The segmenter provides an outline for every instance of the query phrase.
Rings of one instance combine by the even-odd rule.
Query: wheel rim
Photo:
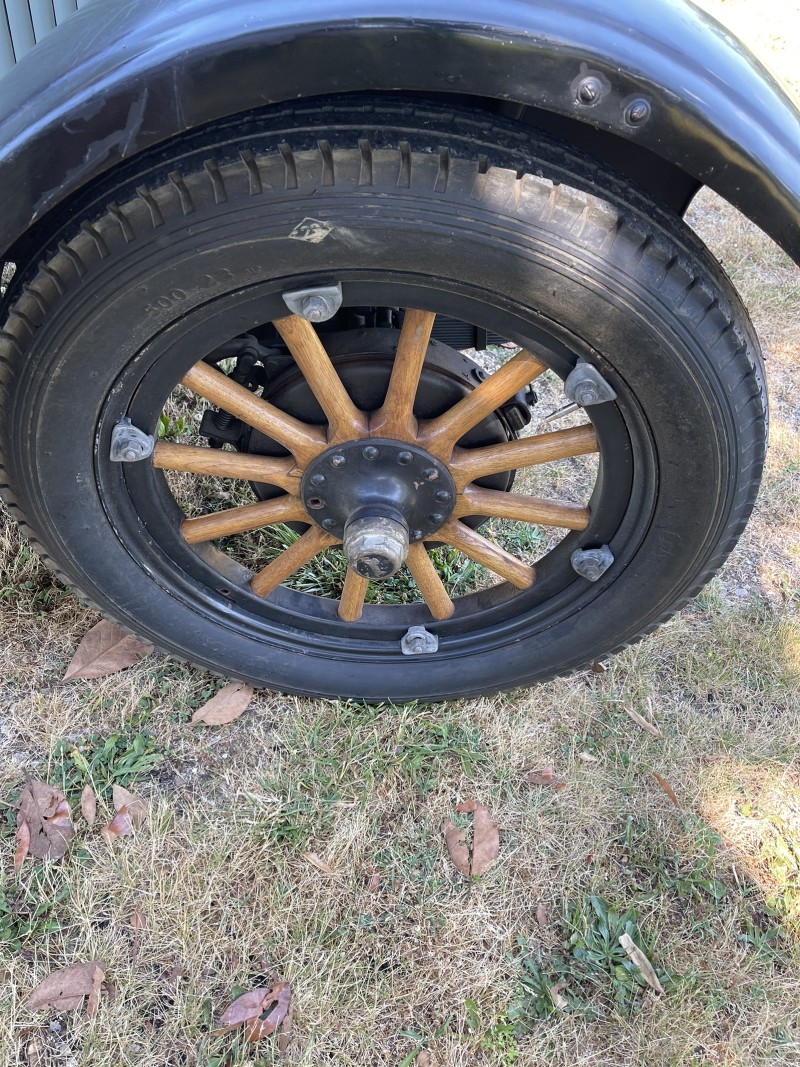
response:
[[[168,328],[139,367],[127,369],[102,419],[97,471],[109,515],[121,538],[141,536],[142,523],[154,537],[148,571],[174,594],[217,616],[220,625],[245,628],[293,645],[308,639],[338,655],[397,655],[399,638],[410,625],[431,624],[450,637],[453,653],[490,640],[509,641],[522,617],[546,627],[601,593],[604,580],[591,587],[567,568],[570,552],[585,531],[593,543],[641,526],[641,510],[650,507],[645,487],[632,488],[631,427],[638,447],[647,446],[643,423],[632,402],[624,420],[615,403],[598,408],[582,427],[550,431],[485,449],[462,449],[457,443],[469,428],[552,364],[563,379],[583,350],[575,337],[566,346],[553,325],[531,327],[529,310],[516,318],[473,295],[399,282],[357,281],[344,288],[352,305],[407,296],[405,321],[387,395],[379,410],[363,413],[353,406],[311,324],[286,312],[275,295],[272,315],[328,419],[328,429],[298,424],[197,359],[197,339],[213,321],[218,340],[249,327],[240,310],[260,304],[255,294],[235,294],[174,341]],[[328,535],[302,503],[300,486],[305,468],[333,446],[376,438],[423,447],[452,474],[457,494],[451,517],[426,540],[445,544],[488,567],[501,582],[477,594],[453,597],[422,544],[411,544],[406,564],[420,593],[421,605],[368,606],[362,616],[367,583],[350,570],[338,603],[292,591],[282,584],[305,561],[341,541]],[[294,454],[290,461],[159,442],[153,464],[110,465],[102,459],[103,441],[121,396],[136,425],[152,429],[179,363],[188,364],[181,377],[186,387],[283,441]],[[451,410],[418,426],[413,415],[413,397],[435,313],[424,305],[495,329],[502,323],[516,340],[548,341],[547,363],[524,348]],[[601,440],[601,470],[589,508],[569,500],[542,501],[531,495],[482,489],[473,483],[486,474],[595,452]],[[184,521],[159,472],[176,469],[269,481],[284,489],[280,498],[234,509],[226,516]],[[311,529],[277,558],[246,581],[240,569],[211,547],[213,538],[242,523],[305,522]],[[505,516],[565,530],[568,536],[532,568],[462,522],[472,514]],[[613,482],[603,477],[602,466],[609,456],[616,470]]]

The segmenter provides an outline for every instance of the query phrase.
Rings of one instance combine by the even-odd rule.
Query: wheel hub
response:
[[[330,448],[309,464],[301,483],[301,498],[310,518],[327,533],[342,539],[351,565],[357,572],[372,579],[388,577],[403,566],[409,543],[421,542],[441,527],[452,514],[456,497],[455,484],[446,466],[418,445],[377,438],[350,442]]]

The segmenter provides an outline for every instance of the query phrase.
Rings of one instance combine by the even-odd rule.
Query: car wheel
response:
[[[576,669],[638,638],[679,609],[723,563],[751,511],[764,458],[766,415],[762,364],[746,312],[718,266],[683,224],[592,161],[500,119],[394,99],[317,105],[241,119],[114,173],[62,219],[39,262],[18,272],[16,296],[0,339],[4,400],[0,453],[5,496],[26,532],[62,577],[108,615],[180,658],[273,689],[333,697],[431,699],[495,692]]]

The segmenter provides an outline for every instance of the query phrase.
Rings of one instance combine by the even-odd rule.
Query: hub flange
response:
[[[319,456],[308,466],[301,483],[301,498],[311,519],[328,533],[343,539],[346,526],[357,517],[371,515],[402,519],[408,528],[410,543],[419,542],[439,529],[452,513],[456,495],[455,486],[446,466],[418,446],[394,440],[373,438],[350,442],[330,448]]]

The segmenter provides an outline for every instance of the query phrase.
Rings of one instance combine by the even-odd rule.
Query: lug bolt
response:
[[[649,118],[651,111],[650,103],[643,99],[637,99],[629,104],[624,114],[624,119],[629,125],[636,126],[643,124]]]
[[[439,525],[444,522],[444,514],[438,513],[432,513],[429,517],[430,521],[435,524]]]
[[[578,102],[588,106],[596,102],[602,90],[602,84],[597,76],[588,76],[581,80],[578,86],[576,97]]]
[[[432,467],[430,468],[426,468],[423,472],[424,478],[428,481],[433,481],[438,479],[439,473],[437,469]]]
[[[323,486],[326,482],[325,476],[321,473],[317,473],[312,476],[310,480],[313,485],[317,487]]]
[[[346,463],[346,457],[341,454],[336,454],[331,457],[330,462],[334,468],[338,468],[344,466]]]
[[[124,452],[124,459],[130,462],[138,460],[138,453],[133,449],[129,449]]]
[[[362,451],[362,456],[369,461],[375,461],[379,456],[379,449],[374,446],[367,446]]]
[[[310,322],[318,322],[323,321],[330,316],[328,304],[326,300],[319,296],[308,296],[302,302],[301,308],[303,318]]]
[[[397,456],[397,462],[402,465],[406,465],[413,461],[413,453],[406,451],[401,451]]]
[[[411,531],[411,540],[418,541],[422,540],[423,535],[421,530],[416,530]]]
[[[331,518],[327,518],[322,521],[321,525],[324,529],[329,530],[333,529],[335,525],[335,521]]]
[[[598,402],[599,396],[597,389],[591,383],[587,382],[578,386],[575,392],[575,401],[581,406],[589,406]]]
[[[450,500],[450,493],[446,490],[440,490],[435,493],[435,498],[438,502],[445,503]]]

